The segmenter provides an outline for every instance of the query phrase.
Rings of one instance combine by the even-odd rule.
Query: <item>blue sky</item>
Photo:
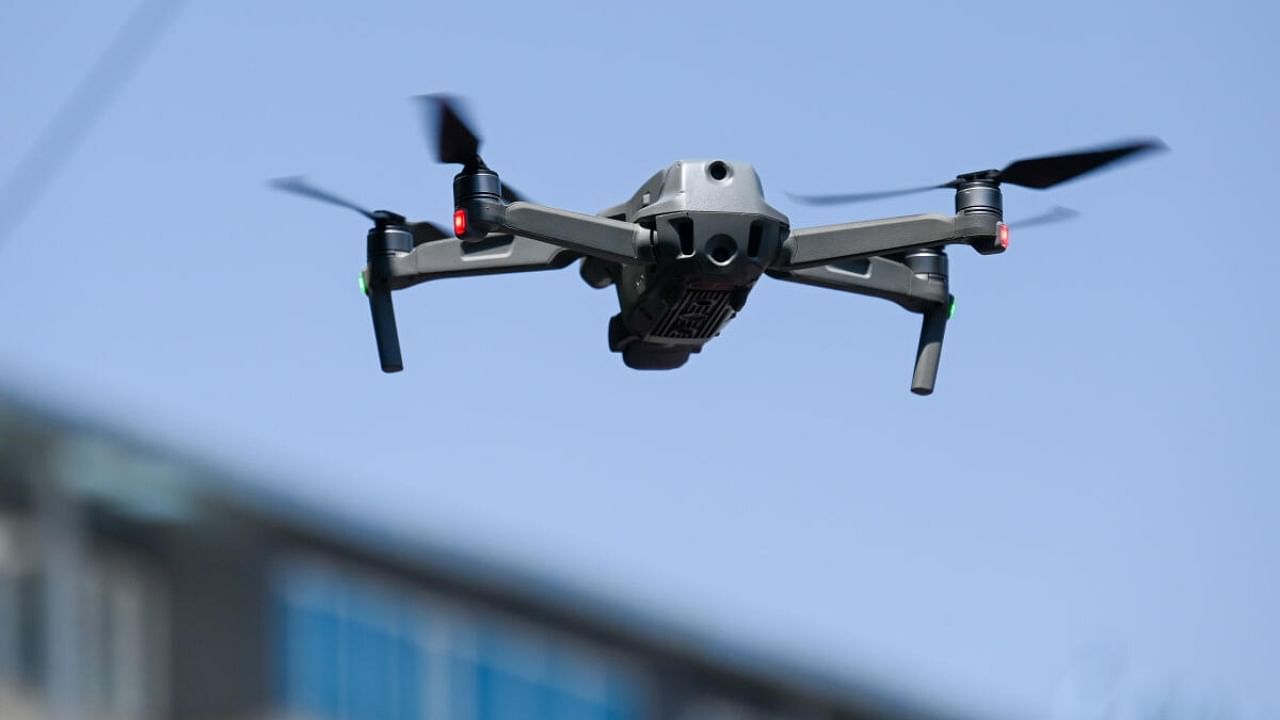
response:
[[[1099,696],[1181,692],[1265,708],[1280,707],[1280,623],[1277,364],[1270,212],[1279,187],[1276,9],[1269,3],[647,3],[622,9],[563,3],[434,6],[409,2],[235,4],[193,0],[0,253],[0,364],[6,381],[215,458],[272,474],[275,486],[393,528],[513,560],[740,641],[906,689],[936,702],[1034,717],[1086,716]],[[1174,152],[1045,193],[1009,188],[1004,199],[1011,220],[1061,204],[1083,212],[1073,223],[1016,233],[1005,256],[952,253],[952,288],[959,299],[934,397],[908,393],[918,320],[892,304],[764,279],[727,332],[677,373],[634,373],[606,350],[606,324],[616,300],[567,271],[433,283],[396,295],[407,371],[394,377],[378,373],[365,302],[356,289],[365,220],[267,190],[265,179],[298,173],[367,204],[447,223],[452,169],[432,163],[410,96],[442,90],[466,95],[487,140],[485,158],[519,189],[545,203],[591,212],[623,200],[652,173],[682,156],[752,161],[772,202],[797,226],[950,209],[947,192],[842,209],[798,207],[782,191],[851,191],[927,183],[1031,155],[1135,136],[1162,136]],[[9,173],[133,6],[57,2],[12,4],[0,12],[0,173]]]

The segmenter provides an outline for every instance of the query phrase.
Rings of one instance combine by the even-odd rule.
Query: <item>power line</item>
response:
[[[176,17],[187,0],[143,0],[125,22],[112,40],[17,164],[0,189],[0,250],[18,228],[118,94],[125,86]]]

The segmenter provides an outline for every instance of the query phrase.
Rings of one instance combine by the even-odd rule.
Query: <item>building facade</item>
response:
[[[700,639],[691,633],[494,565],[371,532],[369,528],[268,497],[252,482],[81,422],[58,418],[27,403],[0,397],[0,717],[10,720],[97,718],[126,720],[269,718],[308,720],[382,720],[469,719],[646,720],[652,718],[710,718],[716,720],[855,718],[867,720],[944,717],[843,679],[838,682]]]

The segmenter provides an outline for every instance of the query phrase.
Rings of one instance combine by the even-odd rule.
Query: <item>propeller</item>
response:
[[[1026,228],[1063,222],[1076,218],[1081,213],[1072,209],[1060,206],[1055,206],[1042,213],[1011,222],[1005,224],[1011,229],[1024,230]]]
[[[428,141],[435,149],[438,161],[442,163],[463,165],[464,171],[489,170],[478,152],[482,141],[464,118],[463,101],[455,96],[444,94],[432,94],[418,97],[424,112],[424,119],[428,132]],[[501,198],[508,203],[525,201],[526,197],[502,181],[501,186]]]
[[[276,189],[354,211],[374,222],[375,228],[368,233],[367,248],[370,265],[361,276],[361,286],[368,299],[379,361],[383,372],[392,373],[402,371],[403,363],[391,294],[392,289],[374,261],[409,249],[402,234],[406,230],[411,234],[413,246],[448,237],[440,228],[429,222],[408,223],[403,215],[384,210],[371,211],[345,198],[311,184],[301,177],[289,177],[272,180],[269,184]]]
[[[438,162],[449,164],[461,164],[471,169],[486,168],[479,154],[480,139],[462,117],[461,100],[453,96],[442,94],[421,96],[428,123],[434,123],[433,132]]]
[[[865,193],[801,195],[787,194],[795,201],[812,205],[834,205],[878,200],[944,188],[955,189],[970,181],[988,181],[998,185],[1004,183],[1036,189],[1047,189],[1125,159],[1131,159],[1139,155],[1168,148],[1158,139],[1146,139],[1059,154],[1023,159],[1012,162],[1002,170],[993,169],[964,174],[943,184]]]
[[[310,184],[301,176],[273,179],[269,184],[276,189],[329,204],[353,210],[374,222],[376,227],[398,226],[407,228],[412,234],[414,246],[449,237],[439,226],[429,222],[408,223],[405,217],[396,213],[384,210],[371,211],[358,204],[329,191]]]

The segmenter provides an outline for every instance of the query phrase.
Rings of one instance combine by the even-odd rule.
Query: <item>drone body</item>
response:
[[[439,278],[563,268],[580,259],[580,276],[594,288],[616,287],[621,310],[608,324],[609,347],[634,369],[679,368],[741,310],[760,275],[890,300],[923,317],[911,390],[919,395],[932,393],[951,302],[946,246],[963,243],[986,255],[1005,251],[1009,233],[1003,222],[1001,183],[1046,188],[1136,153],[1161,147],[1152,141],[1016,162],[1005,168],[961,175],[942,185],[886,193],[798,198],[818,204],[858,201],[939,188],[955,190],[955,213],[916,215],[792,230],[788,218],[766,202],[759,177],[749,164],[719,160],[680,160],[651,178],[627,201],[593,216],[529,203],[503,183],[478,155],[479,140],[445,97],[427,98],[441,162],[462,164],[453,184],[455,214],[452,237],[431,223],[411,223],[388,211],[371,212],[294,178],[276,182],[280,188],[360,211],[376,223],[367,235],[368,263],[361,278],[369,299],[382,369],[390,373],[403,369],[390,292]]]
[[[715,335],[742,308],[755,282],[778,254],[789,227],[788,218],[765,201],[760,180],[750,165],[719,160],[680,161],[652,177],[625,203],[603,211],[602,216],[636,224],[652,232],[652,262],[644,265],[613,263],[584,257],[582,275],[592,287],[616,286],[622,312],[610,321],[609,342],[612,351],[622,353],[627,366],[639,369],[668,369],[678,367]]]

